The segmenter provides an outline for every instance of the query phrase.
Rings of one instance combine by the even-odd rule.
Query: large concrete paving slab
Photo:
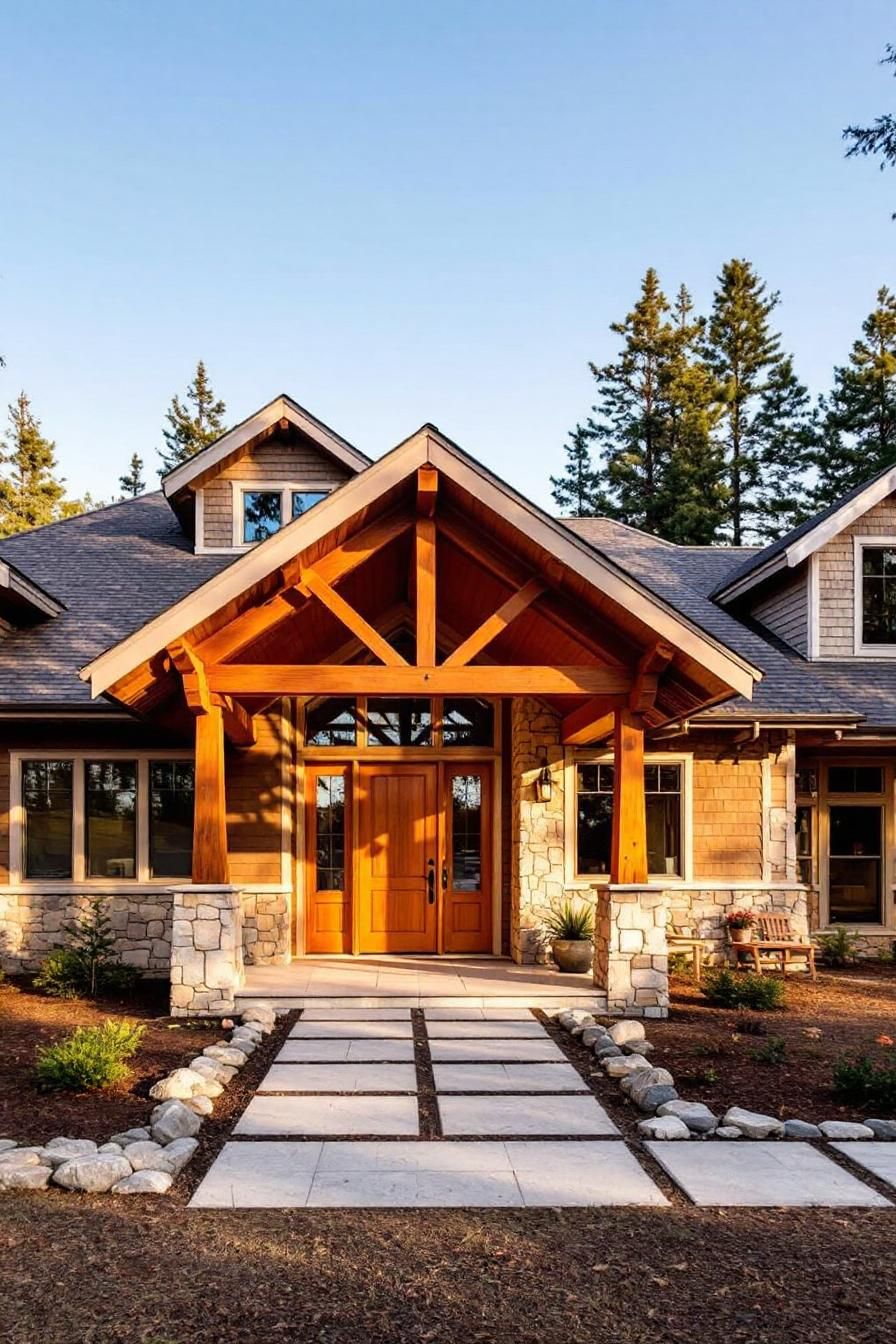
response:
[[[529,1135],[574,1137],[619,1135],[616,1126],[593,1096],[559,1095],[521,1096],[448,1096],[439,1094],[438,1104],[443,1134],[482,1137],[509,1135],[516,1136]]]
[[[298,1136],[375,1135],[416,1136],[418,1132],[418,1110],[416,1096],[289,1096],[257,1095],[251,1100],[234,1128],[233,1134],[263,1136],[286,1135]]]
[[[436,1091],[445,1093],[460,1092],[514,1093],[539,1092],[589,1091],[588,1086],[574,1067],[567,1063],[522,1064],[470,1063],[466,1064],[434,1064],[433,1069]]]
[[[227,1142],[192,1197],[189,1207],[206,1208],[292,1208],[305,1206],[323,1146],[321,1142],[296,1143],[268,1141],[252,1142]]]
[[[896,1142],[864,1140],[837,1142],[830,1145],[876,1177],[892,1186],[896,1186]]]
[[[284,1092],[299,1093],[385,1093],[415,1092],[417,1088],[416,1070],[413,1063],[307,1063],[274,1063],[257,1088],[260,1093]]]
[[[395,1040],[358,1040],[354,1039],[332,1040],[295,1040],[287,1039],[276,1057],[276,1063],[307,1063],[344,1062],[349,1063],[414,1062],[414,1043],[411,1039]]]
[[[647,1142],[646,1147],[671,1178],[695,1204],[702,1206],[786,1207],[888,1207],[888,1201],[809,1144],[768,1141],[710,1142]]]
[[[543,1062],[567,1062],[566,1057],[554,1041],[545,1035],[544,1039],[498,1040],[489,1039],[481,1040],[430,1040],[430,1052],[433,1063],[479,1062],[534,1063]]]
[[[464,1020],[456,1021],[427,1019],[427,1034],[431,1040],[447,1038],[462,1039],[498,1038],[512,1040],[527,1038],[549,1039],[548,1035],[541,1023],[530,1016],[527,1021],[487,1020]]]
[[[413,1028],[410,1020],[373,1019],[358,1018],[354,1020],[322,1021],[307,1021],[300,1019],[292,1028],[289,1034],[289,1039],[304,1039],[308,1040],[323,1039],[413,1039]]]
[[[337,1008],[309,1007],[302,1011],[301,1022],[383,1021],[410,1021],[411,1008],[407,1007],[379,1007],[360,1010],[356,1008]]]

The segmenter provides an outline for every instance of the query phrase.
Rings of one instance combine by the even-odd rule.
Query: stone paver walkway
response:
[[[890,1202],[818,1149],[797,1142],[654,1142],[630,1147],[583,1078],[532,1013],[519,1007],[428,1008],[416,1041],[409,1007],[385,1008],[309,1007],[297,1022],[190,1203],[192,1207],[282,1208],[325,1207],[494,1207],[666,1205],[669,1201],[636,1153],[648,1153],[692,1202],[699,1205],[887,1207]],[[877,1177],[896,1185],[896,1143],[833,1144]],[[438,1130],[420,1130],[420,1096],[425,1095],[425,1124],[435,1102]]]

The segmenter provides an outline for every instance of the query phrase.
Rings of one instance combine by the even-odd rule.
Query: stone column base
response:
[[[594,980],[597,987],[606,992],[609,1014],[658,1018],[667,1016],[669,999],[666,928],[668,917],[668,893],[658,886],[618,886],[610,884],[596,889]]]
[[[244,982],[241,888],[229,885],[187,885],[170,888],[173,899],[171,961],[171,1012],[173,1016],[215,1016],[234,1012],[236,991]]]

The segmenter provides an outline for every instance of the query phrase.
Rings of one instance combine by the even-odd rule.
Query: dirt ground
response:
[[[832,1095],[832,1069],[839,1059],[866,1054],[876,1062],[896,1066],[896,968],[862,964],[842,971],[820,970],[816,984],[801,976],[787,978],[785,1010],[757,1014],[710,1007],[694,983],[684,976],[672,978],[672,1010],[667,1021],[650,1024],[648,1034],[658,1048],[650,1060],[670,1069],[682,1094],[691,1100],[702,1100],[718,1112],[735,1103],[787,1118],[793,1116],[814,1122],[855,1115],[855,1107],[841,1106]],[[783,1059],[778,1063],[764,1062],[761,1056],[775,1037],[784,1043]],[[743,1027],[756,1025],[762,1034],[754,1035]],[[895,1041],[892,1045],[877,1043],[880,1036]]]

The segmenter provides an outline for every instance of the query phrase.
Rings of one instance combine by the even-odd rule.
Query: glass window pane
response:
[[[796,810],[796,848],[798,861],[800,880],[808,885],[812,882],[813,839],[814,819],[814,809],[809,806],[799,806]]]
[[[261,541],[278,531],[281,525],[281,495],[279,491],[245,491],[243,495],[243,542],[250,543]]]
[[[355,745],[357,738],[357,707],[355,699],[333,697],[319,701],[307,708],[306,715],[305,741],[307,746],[332,746]]]
[[[659,769],[659,790],[664,793],[680,793],[681,787],[681,767],[677,765],[661,765]]]
[[[370,746],[427,746],[431,744],[431,702],[427,699],[371,699],[367,701],[368,711],[367,718],[368,742]]]
[[[577,806],[577,872],[582,875],[605,874],[609,872],[610,864],[612,825],[612,794],[594,794],[579,795]]]
[[[26,877],[38,879],[67,879],[72,877],[72,809],[73,761],[25,760],[22,764],[22,799],[24,814],[24,872]]]
[[[444,702],[443,735],[443,745],[448,746],[492,746],[494,735],[494,715],[492,703],[480,700],[467,698],[446,698]]]
[[[136,876],[136,761],[89,761],[85,763],[86,871],[88,877],[119,878],[132,878]]]
[[[194,767],[192,762],[180,761],[155,761],[150,763],[150,813],[149,818],[150,874],[154,877],[189,877],[192,869],[192,852],[194,797]]]
[[[293,491],[291,497],[291,517],[294,519],[304,514],[312,507],[327,497],[327,492],[319,491]]]
[[[828,788],[831,793],[871,793],[878,794],[883,791],[883,772],[881,767],[867,766],[830,766],[828,776]]]
[[[660,875],[682,875],[680,836],[681,828],[681,815],[680,796],[676,793],[657,793],[648,795],[646,799],[646,816],[648,863],[648,873]]]
[[[862,558],[862,641],[867,644],[890,644],[896,642],[896,550],[884,547],[864,547]]]
[[[315,827],[316,890],[343,892],[345,885],[345,777],[341,774],[319,775],[316,782]]]
[[[829,850],[832,855],[848,857],[869,856],[879,857],[881,853],[881,808],[877,806],[861,807],[835,807],[830,808],[830,833]]]
[[[472,774],[454,776],[452,780],[452,886],[455,891],[477,891],[481,889],[482,847],[482,808],[481,779],[479,775]]]
[[[644,769],[645,789],[648,792],[658,792],[660,787],[659,778],[659,765],[645,765]]]

